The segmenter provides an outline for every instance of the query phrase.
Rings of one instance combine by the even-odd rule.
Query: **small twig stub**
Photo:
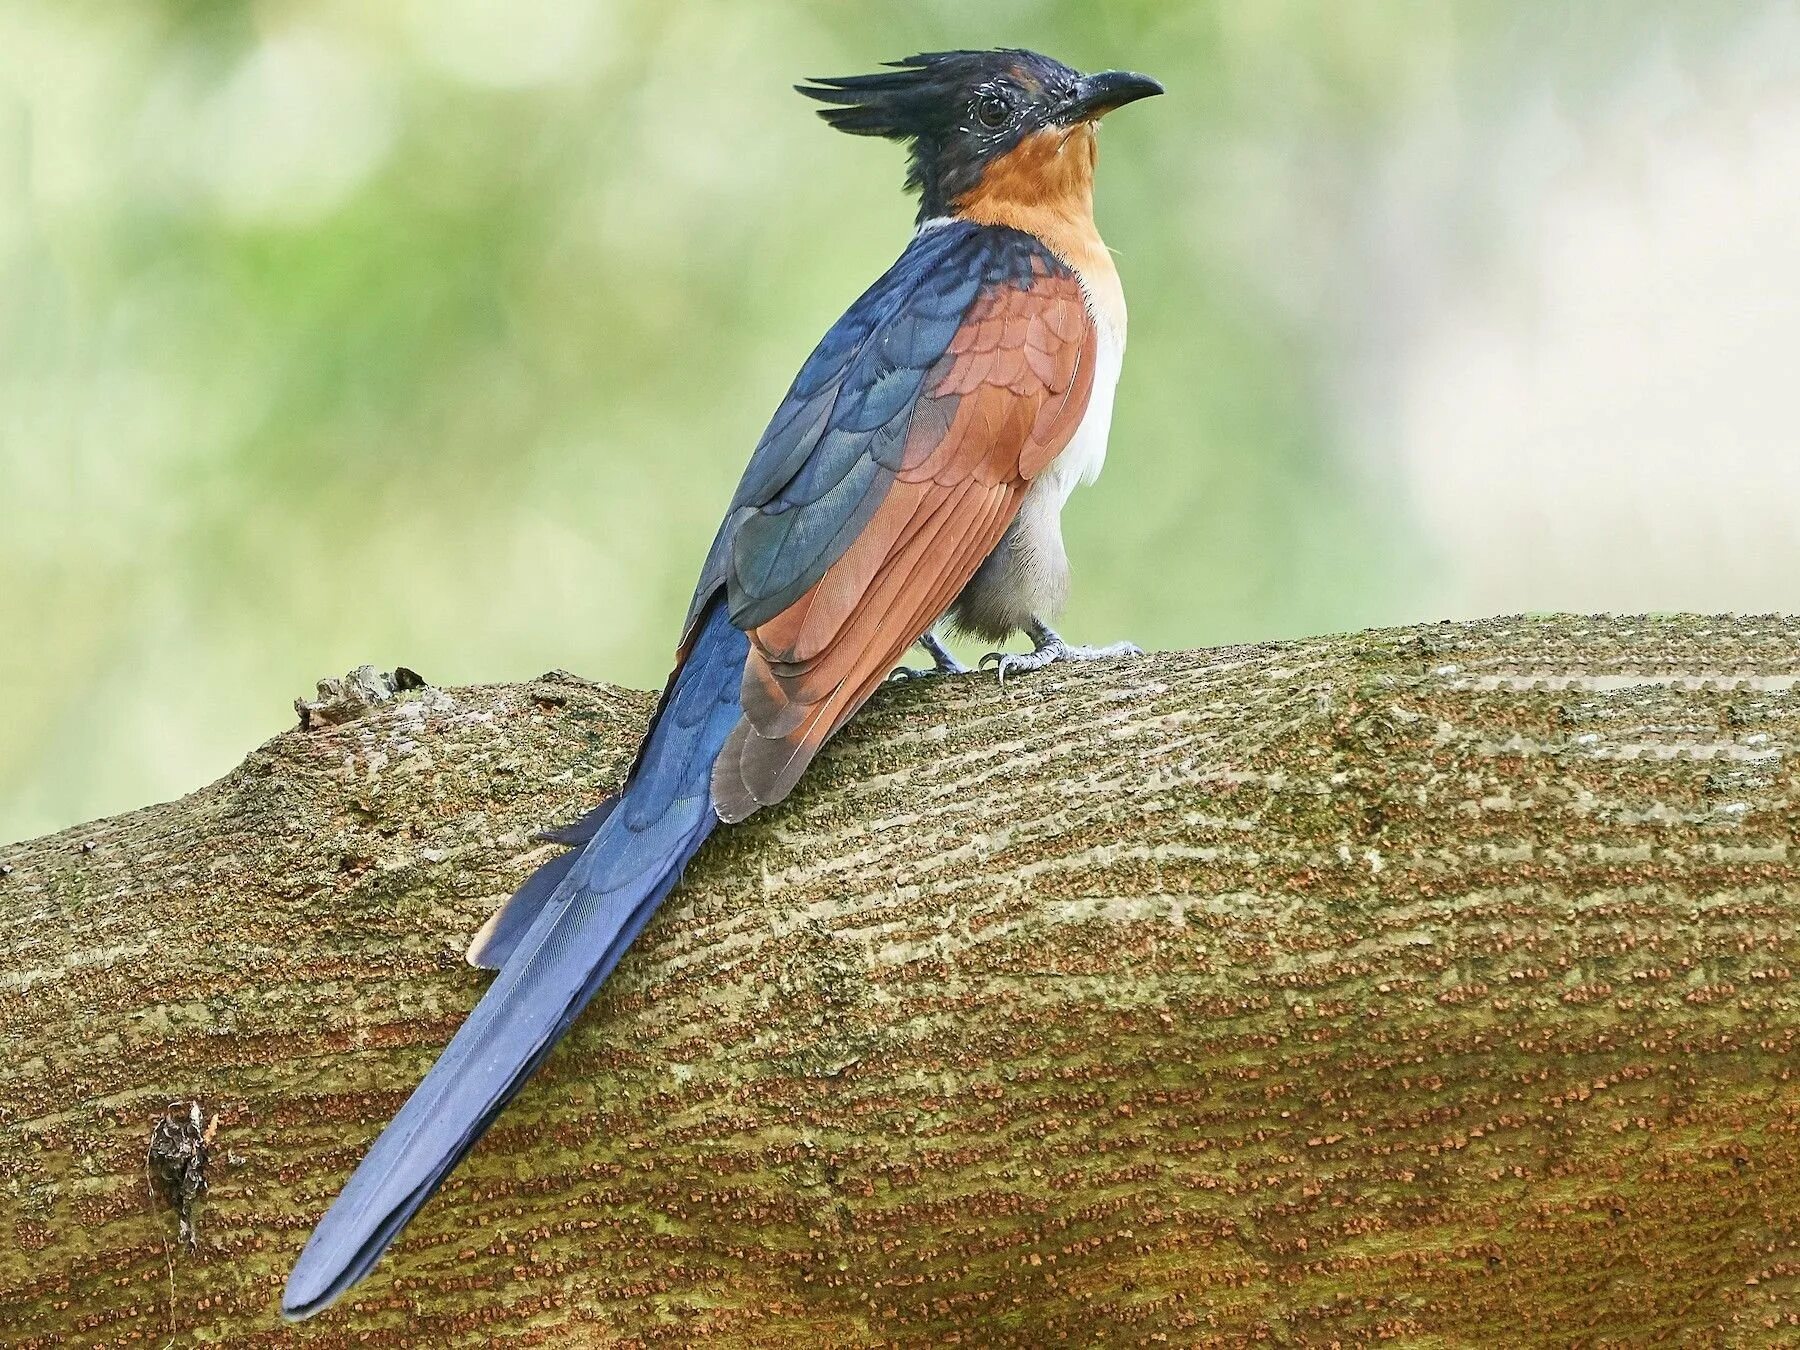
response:
[[[431,687],[418,673],[402,665],[389,672],[380,671],[372,665],[363,665],[343,676],[318,681],[316,699],[297,699],[294,704],[301,731],[315,731],[353,721],[372,709],[401,695]]]

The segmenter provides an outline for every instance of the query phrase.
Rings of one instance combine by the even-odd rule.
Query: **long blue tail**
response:
[[[573,864],[555,860],[566,871],[530,927],[519,935],[495,981],[414,1093],[376,1141],[306,1245],[286,1285],[283,1316],[298,1320],[323,1310],[366,1275],[391,1243],[526,1082],[600,987],[718,822],[710,801],[711,767],[739,715],[739,688],[749,644],[716,601],[701,625],[659,713],[631,781]]]

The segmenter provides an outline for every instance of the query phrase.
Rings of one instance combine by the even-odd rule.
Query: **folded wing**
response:
[[[1015,231],[958,225],[922,234],[926,262],[896,296],[879,285],[844,320],[854,338],[809,363],[766,438],[713,553],[734,621],[750,633],[751,648],[741,691],[743,718],[723,748],[713,774],[713,803],[721,819],[735,821],[787,795],[824,741],[860,706],[911,645],[943,612],[1004,535],[1033,480],[1069,442],[1087,409],[1097,340],[1078,277],[1033,238]]]

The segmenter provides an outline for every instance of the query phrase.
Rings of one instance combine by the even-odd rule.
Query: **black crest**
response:
[[[1021,49],[958,51],[918,54],[890,64],[877,74],[819,79],[796,87],[801,94],[835,106],[821,110],[821,117],[840,131],[906,141],[911,150],[907,186],[921,195],[920,219],[944,214],[957,197],[975,185],[986,162],[1016,146],[1023,137],[1054,122],[1078,95],[1079,73],[1050,58]]]

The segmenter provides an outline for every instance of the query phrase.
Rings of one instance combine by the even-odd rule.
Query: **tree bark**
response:
[[[306,1233],[488,982],[459,959],[470,933],[550,849],[533,832],[577,816],[619,780],[653,699],[556,674],[515,686],[403,691],[359,715],[330,699],[220,782],[186,798],[0,852],[0,1327],[15,1344],[739,1343],[1170,1343],[1791,1344],[1800,1336],[1799,894],[1795,870],[1800,620],[1560,618],[1445,625],[1063,668],[996,685],[991,675],[886,687],[820,760],[789,804],[719,834],[565,1044],[364,1286],[298,1333],[276,1319],[278,1289]],[[146,1159],[155,1121],[217,1120],[190,1254]]]

